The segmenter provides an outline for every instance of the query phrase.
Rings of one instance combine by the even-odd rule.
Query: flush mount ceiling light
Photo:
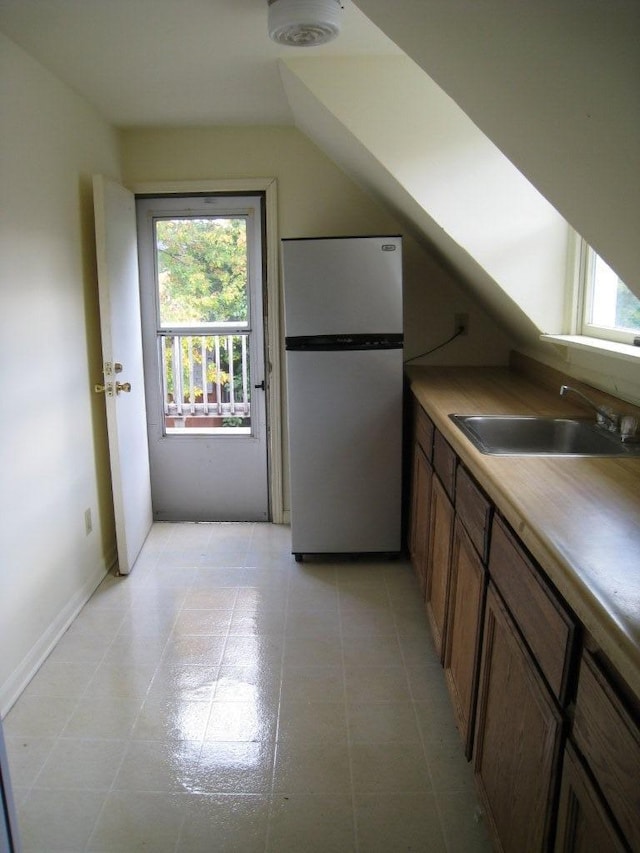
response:
[[[342,0],[268,0],[268,26],[270,38],[280,44],[296,47],[310,47],[324,44],[334,39],[340,33],[340,19],[343,8]]]

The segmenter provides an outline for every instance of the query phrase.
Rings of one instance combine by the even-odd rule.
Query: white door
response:
[[[155,520],[184,521],[264,521],[269,519],[263,306],[264,268],[262,246],[263,208],[261,195],[233,196],[210,195],[202,196],[137,198],[138,241],[140,264],[142,320],[153,511]]]
[[[122,575],[131,571],[152,524],[152,516],[141,335],[138,263],[134,196],[123,187],[100,176],[94,176],[94,201],[104,379],[100,386],[105,396],[119,569]]]

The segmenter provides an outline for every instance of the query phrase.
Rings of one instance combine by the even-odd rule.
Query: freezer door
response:
[[[401,450],[402,408],[402,349],[358,352],[287,352],[289,418],[292,549],[295,554],[397,552],[401,547]]]
[[[330,334],[402,333],[402,246],[400,237],[344,238],[286,240],[282,242],[285,298],[285,332],[287,336]]]

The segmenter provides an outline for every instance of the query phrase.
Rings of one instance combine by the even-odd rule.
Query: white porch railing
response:
[[[248,347],[248,335],[160,335],[164,407],[165,418],[241,418],[248,426],[250,415],[250,385]]]

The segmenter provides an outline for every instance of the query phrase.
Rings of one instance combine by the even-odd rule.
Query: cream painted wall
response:
[[[122,131],[123,177],[128,186],[144,182],[205,180],[219,178],[275,177],[278,183],[279,229],[281,237],[404,233],[404,301],[406,357],[412,357],[437,345],[453,333],[454,312],[467,312],[470,316],[470,335],[459,339],[420,363],[453,364],[505,364],[513,342],[480,308],[430,252],[415,240],[400,220],[390,213],[388,208],[363,191],[297,129],[286,127],[219,127],[195,129],[129,129]],[[288,473],[283,471],[285,511],[289,508]],[[286,415],[283,410],[284,465],[286,470]]]
[[[2,544],[2,569],[0,573],[0,712],[5,713],[39,664],[103,576],[114,555],[114,536],[103,402],[92,392],[92,383],[99,379],[101,365],[90,174],[97,171],[119,177],[118,136],[96,112],[5,37],[0,35],[0,107],[3,121],[0,148],[2,215],[0,222],[0,336],[3,352],[0,374],[4,411],[0,424],[3,487],[0,496],[0,540]],[[84,510],[91,509],[94,532],[85,535]]]
[[[401,233],[405,235],[404,301],[406,334],[406,356],[411,357],[441,342],[452,331],[454,311],[471,313],[470,335],[438,353],[435,363],[484,364],[506,363],[512,342],[461,288],[455,279],[422,244],[417,243],[403,221],[391,213],[388,206],[375,200],[361,189],[306,137],[293,127],[220,127],[196,129],[133,129],[121,132],[124,183],[224,178],[275,177],[278,183],[279,231],[282,237]]]
[[[168,129],[127,129],[121,132],[124,180],[127,185],[146,181],[177,180],[236,179],[252,177],[275,177],[278,182],[279,212],[279,229],[282,237],[336,235],[397,230],[397,223],[382,206],[376,205],[366,196],[312,144],[294,128],[254,126]]]

